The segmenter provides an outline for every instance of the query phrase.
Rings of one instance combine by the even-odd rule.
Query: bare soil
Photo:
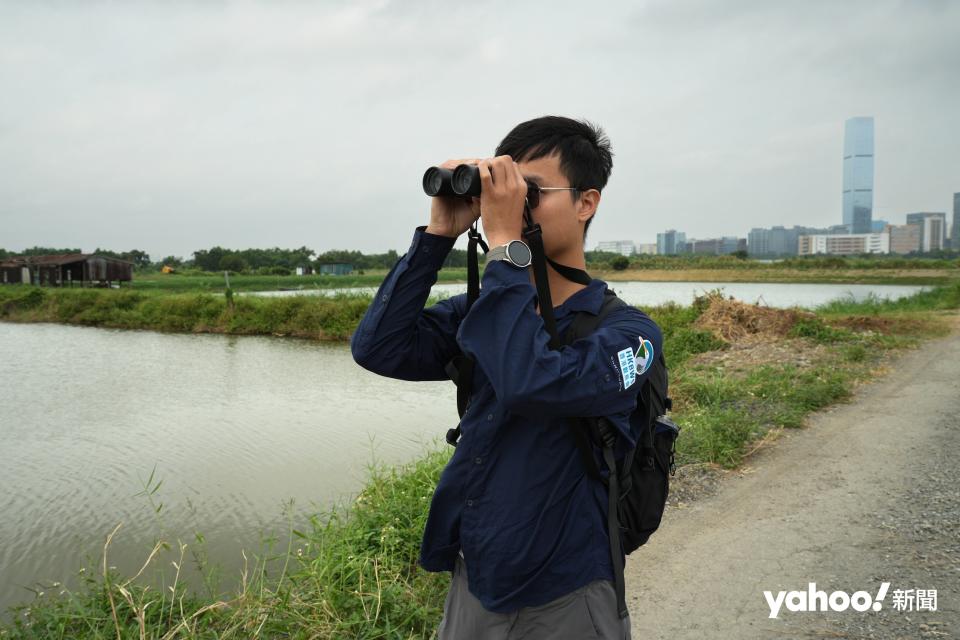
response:
[[[879,639],[960,637],[960,414],[960,337],[955,333],[888,361],[889,375],[877,382],[860,387],[851,402],[814,415],[804,429],[776,432],[763,441],[741,469],[726,472],[704,465],[681,468],[673,482],[671,500],[659,531],[627,561],[628,598],[634,639],[725,638],[872,638]],[[880,611],[782,612],[773,620],[762,591],[805,590],[811,581],[828,593],[835,590],[876,592],[883,581],[892,583]],[[938,611],[899,611],[892,604],[894,589],[937,589]],[[747,351],[779,349],[762,338]],[[702,359],[728,357],[740,347],[734,344],[729,352],[705,355]]]

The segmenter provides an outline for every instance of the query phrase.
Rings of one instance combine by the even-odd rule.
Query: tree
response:
[[[216,271],[220,268],[219,265],[222,258],[230,252],[222,247],[217,246],[207,250],[201,250],[193,252],[195,265],[200,269],[204,271]]]
[[[150,256],[145,252],[140,250],[134,249],[124,252],[119,252],[98,248],[93,253],[130,262],[138,269],[150,268],[151,264]]]
[[[81,253],[81,249],[77,248],[69,248],[61,249],[35,246],[25,250],[17,255],[30,256],[55,255],[74,254]]]
[[[630,263],[629,259],[625,256],[619,255],[610,260],[610,264],[611,268],[617,271],[622,271],[628,268]]]
[[[443,264],[443,268],[465,268],[467,265],[467,251],[460,249],[451,249]]]
[[[219,262],[218,267],[219,271],[226,271],[239,272],[244,271],[247,267],[246,262],[238,255],[230,253],[232,254],[223,255]]]
[[[133,263],[136,267],[141,269],[149,267],[151,263],[150,255],[141,250],[133,249],[123,254],[125,259]]]

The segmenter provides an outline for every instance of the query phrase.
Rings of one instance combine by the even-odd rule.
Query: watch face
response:
[[[520,266],[527,266],[531,263],[532,254],[526,244],[520,241],[513,241],[506,247],[506,251],[511,261]]]

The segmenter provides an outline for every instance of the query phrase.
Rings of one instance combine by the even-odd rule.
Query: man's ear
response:
[[[595,214],[599,204],[601,196],[600,192],[594,188],[581,192],[578,204],[579,204],[577,214],[578,222],[585,224]]]

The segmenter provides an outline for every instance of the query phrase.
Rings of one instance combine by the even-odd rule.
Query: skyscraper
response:
[[[936,251],[944,249],[944,242],[947,236],[946,221],[946,212],[919,212],[917,213],[908,213],[906,219],[907,225],[915,225],[919,228],[920,244],[920,251],[925,252]]]
[[[951,241],[951,248],[955,251],[960,251],[960,193],[953,193],[953,221]]]
[[[844,136],[843,171],[843,224],[847,226],[850,233],[871,233],[872,219],[874,171],[874,122],[872,117],[854,117],[846,120]]]
[[[657,254],[662,255],[673,255],[684,252],[686,241],[685,233],[671,229],[657,234]]]

